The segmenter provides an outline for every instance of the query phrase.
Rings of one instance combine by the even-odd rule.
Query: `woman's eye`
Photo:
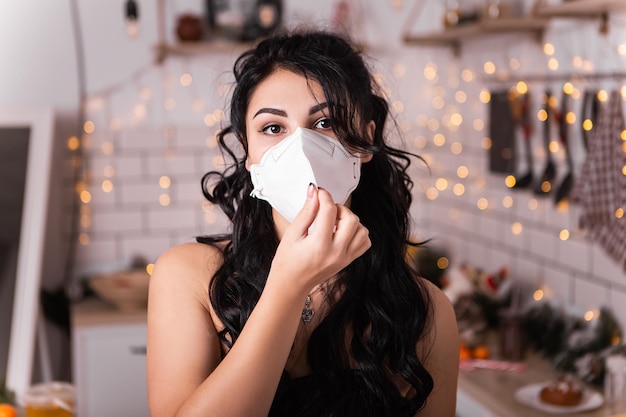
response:
[[[274,124],[270,125],[268,125],[262,128],[261,131],[262,132],[267,134],[274,135],[280,134],[283,130],[281,126]]]
[[[331,119],[329,118],[323,118],[319,120],[314,124],[314,126],[315,128],[320,129],[331,129],[332,127]]]

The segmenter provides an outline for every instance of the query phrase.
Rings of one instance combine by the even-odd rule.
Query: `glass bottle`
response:
[[[610,410],[611,413],[621,413],[626,411],[626,357],[619,355],[611,355],[606,358],[605,365],[605,376],[604,385],[605,401]]]
[[[448,28],[453,27],[457,25],[459,21],[459,4],[458,0],[447,0],[444,16],[444,27]]]

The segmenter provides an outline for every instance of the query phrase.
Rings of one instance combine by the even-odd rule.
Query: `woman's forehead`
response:
[[[280,69],[275,71],[259,83],[251,94],[247,112],[250,117],[257,112],[259,108],[267,105],[274,106],[279,108],[286,105],[310,106],[317,105],[326,101],[323,89],[319,82],[315,80],[289,70]]]

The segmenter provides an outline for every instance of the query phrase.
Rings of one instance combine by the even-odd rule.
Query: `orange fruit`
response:
[[[461,361],[465,360],[472,359],[472,353],[471,349],[467,346],[463,344],[461,344],[460,349],[460,359]]]
[[[1,405],[0,403],[0,417],[16,417],[17,413],[15,407],[10,404],[6,403],[2,403]]]
[[[490,355],[490,352],[488,347],[484,345],[477,345],[473,350],[473,357],[477,359],[488,359]]]

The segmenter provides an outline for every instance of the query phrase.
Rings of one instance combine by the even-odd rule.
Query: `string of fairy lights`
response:
[[[442,81],[441,72],[435,63],[426,64],[423,71],[423,78],[432,85],[430,109],[445,114],[441,117],[421,114],[416,123],[425,133],[416,136],[414,146],[427,152],[430,145],[440,149],[439,156],[447,152],[451,155],[461,155],[468,152],[461,140],[453,140],[463,135],[454,134],[462,127],[470,125],[475,134],[465,136],[482,136],[480,147],[487,152],[493,144],[486,133],[486,121],[479,117],[469,121],[471,111],[464,114],[455,107],[465,105],[468,111],[472,100],[480,102],[484,110],[491,100],[491,91],[483,85],[494,79],[499,86],[508,85],[509,92],[514,95],[528,94],[530,82],[549,83],[560,82],[562,93],[568,95],[574,102],[582,100],[583,90],[592,81],[605,80],[621,93],[626,102],[626,72],[599,74],[593,62],[578,55],[571,57],[572,72],[564,75],[557,72],[562,65],[556,57],[556,46],[547,41],[541,46],[546,59],[547,75],[511,76],[521,69],[520,59],[511,58],[501,74],[494,61],[486,60],[478,70],[461,69],[459,78],[464,82],[479,88],[475,97],[461,86],[458,78],[449,79],[446,86]],[[516,179],[512,174],[505,177],[504,184],[511,191],[504,196],[499,203],[491,200],[486,189],[491,183],[484,172],[476,172],[476,168],[460,163],[450,176],[450,166],[437,172],[432,185],[424,190],[424,198],[434,201],[450,190],[455,197],[465,197],[464,202],[473,203],[478,210],[487,211],[499,204],[508,210],[517,203],[517,195],[513,190]],[[569,110],[563,117],[569,126],[579,125],[587,132],[593,129],[593,121],[589,119],[581,120],[575,111]],[[562,241],[566,241],[576,234],[582,234],[575,223],[573,227],[560,229],[557,237]],[[535,211],[545,206],[540,198],[526,196],[522,201],[527,201],[529,211]],[[510,225],[511,234],[519,236],[524,232],[524,222],[514,218]],[[617,57],[626,58],[626,38],[624,41],[610,47]],[[558,138],[550,138],[549,152],[556,155],[563,150]],[[538,108],[533,116],[535,122],[544,123],[549,116],[544,108]],[[608,88],[601,88],[597,92],[598,102],[607,103],[610,93]],[[533,296],[535,300],[542,300],[551,290],[545,286],[536,290]],[[554,209],[560,212],[568,212],[571,208],[567,199],[559,202]],[[453,221],[459,219],[460,212],[459,208],[450,208],[449,217]],[[587,311],[584,316],[587,321],[597,317],[600,311],[596,309]],[[624,218],[624,206],[615,207],[614,215],[618,219]],[[436,164],[431,153],[421,154],[435,170]],[[626,130],[621,132],[622,148],[626,153]],[[554,109],[558,107],[556,96],[550,96],[550,107]],[[550,183],[541,185],[544,192],[549,192]],[[540,154],[546,151],[537,147],[532,153]],[[622,166],[621,173],[626,177],[626,166]],[[475,191],[468,197],[468,187]],[[545,104],[546,96],[542,94],[541,100]],[[441,259],[444,264],[448,264],[448,259]],[[468,178],[472,180],[468,186]]]
[[[137,94],[136,101],[125,120],[107,115],[111,97],[121,90],[126,88],[126,82],[90,98],[87,104],[88,109],[88,117],[83,126],[83,135],[81,139],[75,136],[70,137],[67,142],[67,146],[70,151],[77,151],[80,147],[93,152],[91,143],[93,135],[99,134],[106,136],[99,148],[100,154],[111,157],[115,156],[115,139],[123,129],[139,126],[149,113],[148,107],[153,99],[153,90],[149,87],[141,87]],[[216,148],[217,144],[216,135],[219,125],[224,119],[224,111],[219,107],[207,113],[203,113],[198,116],[207,128],[214,128],[213,134],[207,136],[205,144],[209,148]],[[91,193],[88,185],[94,186],[89,178],[93,175],[86,171],[81,181],[77,182],[75,189],[81,202],[86,205],[91,202]],[[115,167],[111,164],[107,164],[101,173],[105,178],[100,185],[101,190],[106,193],[110,193],[114,187]],[[166,207],[171,201],[167,193],[172,181],[166,174],[159,178],[159,184],[165,193],[159,196],[159,204]],[[176,135],[176,129],[174,125],[167,124],[162,127],[161,132],[167,143],[171,144]],[[163,100],[162,105],[164,111],[171,112],[176,109],[177,104],[175,98],[169,97]],[[180,88],[191,87],[193,78],[189,73],[185,73],[180,76]],[[163,152],[164,159],[170,159],[176,156],[174,151],[169,145]],[[195,113],[200,113],[204,105],[200,100],[195,100],[194,105]],[[224,166],[222,157],[216,157],[213,162],[214,167]],[[221,97],[226,94],[227,87],[223,86],[219,89]],[[95,120],[99,117],[106,119],[99,125]],[[88,243],[88,236],[84,235],[84,244]]]
[[[441,149],[447,142],[446,131],[451,134],[457,131],[465,121],[460,111],[447,112],[441,119],[420,114],[417,124],[427,131],[432,133],[431,143]],[[562,93],[569,95],[574,101],[582,99],[581,87],[587,84],[585,76],[596,75],[593,63],[576,55],[572,60],[572,67],[581,72],[568,76],[561,76],[557,78],[573,79],[562,82]],[[435,64],[430,63],[425,66],[423,73],[425,79],[434,85],[431,105],[434,110],[446,110],[445,96],[449,94],[448,89],[439,83],[438,70]],[[476,80],[480,75],[493,76],[496,72],[496,65],[491,61],[485,61],[482,70],[483,74],[479,74],[469,69],[464,69],[461,73],[462,80],[468,83]],[[425,197],[430,200],[438,199],[439,193],[448,189],[450,180],[441,176],[435,180],[435,185],[425,190]],[[544,43],[543,50],[548,59],[547,63],[549,71],[556,71],[559,67],[559,61],[554,57],[555,47],[550,43]],[[571,109],[564,116],[568,125],[581,123],[584,130],[589,131],[593,129],[593,123],[590,118],[579,122],[577,114]],[[511,93],[518,95],[529,93],[527,80],[521,79],[510,87]],[[461,105],[468,101],[468,93],[460,89],[453,92],[454,103]],[[478,101],[485,105],[490,104],[491,92],[486,88],[481,88],[478,94]],[[481,133],[485,131],[485,120],[478,118],[471,122],[473,130]],[[458,179],[466,179],[469,175],[469,168],[464,165],[458,165],[456,172]],[[486,197],[479,197],[475,203],[479,210],[487,210],[491,204]],[[451,154],[460,155],[463,151],[463,145],[458,141],[450,144],[449,150]],[[551,153],[557,154],[561,149],[561,145],[557,139],[551,138],[549,149]],[[423,150],[429,142],[425,135],[419,135],[415,140],[415,145]],[[545,122],[548,116],[545,109],[541,108],[536,111],[535,119],[540,123]],[[460,182],[451,187],[455,196],[465,195],[465,186]],[[609,91],[604,88],[598,90],[597,99],[604,104],[609,98]],[[502,201],[503,207],[510,208],[513,204],[513,195],[507,195]],[[492,145],[490,138],[484,134],[481,145],[487,151]],[[505,185],[512,189],[515,184],[515,177],[511,175],[506,177]],[[626,56],[626,42],[616,48],[617,53],[622,56]],[[513,71],[519,69],[519,61],[511,58],[510,67]],[[559,203],[556,209],[564,211],[569,208],[566,200]],[[607,74],[606,78],[616,78],[626,79],[626,73],[621,74]],[[514,234],[521,234],[522,226],[517,221],[513,227]],[[533,198],[529,203],[529,209],[536,210],[539,202]],[[624,213],[622,206],[615,209],[615,217],[622,218]],[[557,96],[551,96],[550,107],[557,108]],[[487,183],[483,178],[478,177],[475,185],[482,187]],[[626,83],[618,88],[626,101]],[[562,230],[561,239],[566,240],[570,231]],[[626,132],[622,132],[622,138],[626,152]],[[457,83],[448,87],[452,89],[459,87]],[[537,77],[546,81],[550,81],[549,77]],[[577,85],[576,78],[582,84]],[[626,167],[622,171],[626,176]]]

